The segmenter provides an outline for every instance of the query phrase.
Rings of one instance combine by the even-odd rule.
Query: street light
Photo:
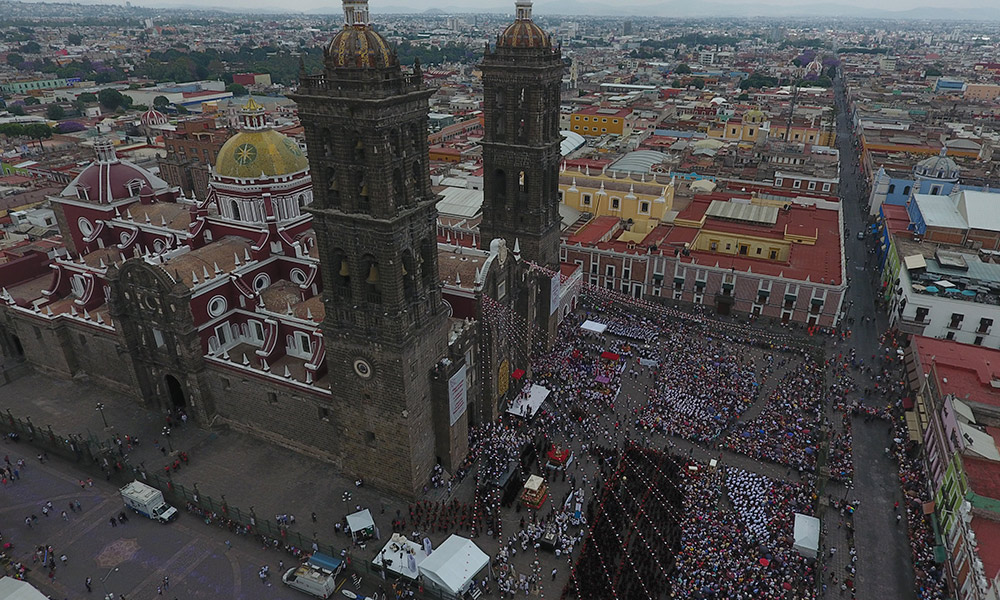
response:
[[[173,452],[172,443],[170,436],[170,430],[168,427],[164,427],[162,431],[162,435],[167,439],[170,452]]]
[[[106,587],[106,582],[112,573],[119,571],[119,567],[114,567],[103,577],[101,578],[102,588],[104,592],[105,596],[105,600],[113,600],[114,597],[113,594],[109,594]]]
[[[104,411],[105,405],[99,401],[96,405],[96,410],[101,413],[102,418],[105,428],[109,427]]]

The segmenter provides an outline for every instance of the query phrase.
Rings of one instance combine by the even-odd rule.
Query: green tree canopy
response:
[[[119,91],[109,88],[105,88],[100,91],[98,95],[98,100],[102,107],[113,111],[120,107],[125,107],[129,105],[126,101],[126,97],[122,95]]]
[[[236,83],[232,83],[226,87],[226,90],[230,92],[235,96],[243,96],[248,94],[247,89],[243,85]]]
[[[681,63],[674,69],[674,73],[679,74],[688,74],[692,73],[691,68],[685,63]]]
[[[58,121],[66,117],[66,113],[62,106],[58,104],[50,104],[46,110],[46,114],[47,118],[51,120]]]
[[[34,139],[41,140],[51,138],[53,132],[51,127],[45,124],[39,123],[32,123],[24,126],[24,135]]]
[[[17,67],[24,63],[24,58],[22,55],[15,53],[9,53],[6,58],[7,63],[12,66]]]
[[[167,97],[160,95],[153,98],[153,106],[159,108],[165,107],[170,103]]]
[[[83,39],[82,35],[78,33],[70,33],[68,36],[68,44],[76,46],[81,44]]]
[[[78,96],[77,100],[83,103],[92,103],[98,100],[96,95],[92,93],[86,92],[88,93],[83,93]]]
[[[33,41],[29,41],[21,46],[21,51],[22,51],[28,54],[39,54],[41,51],[41,46],[37,42]]]
[[[41,103],[40,102],[39,99],[33,96],[27,96],[29,97],[25,98],[24,103],[27,106],[37,105]]]
[[[16,105],[9,106],[7,110],[12,114],[16,116],[23,116],[26,114],[23,106],[18,104],[14,104]]]
[[[24,133],[24,126],[19,123],[8,123],[4,124],[0,124],[0,134],[1,134],[9,138],[21,137]]]
[[[925,77],[938,77],[942,76],[942,71],[935,66],[930,66],[925,71]]]

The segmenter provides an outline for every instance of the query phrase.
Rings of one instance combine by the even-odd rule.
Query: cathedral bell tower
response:
[[[559,48],[553,45],[552,38],[532,21],[531,0],[516,0],[516,20],[499,35],[493,49],[487,46],[482,64],[484,90],[485,132],[483,141],[484,177],[483,221],[480,227],[483,248],[494,238],[504,238],[509,248],[514,248],[517,241],[523,259],[558,271],[560,227],[558,190],[561,138],[559,128],[561,83],[564,66]]]
[[[313,220],[321,260],[325,311],[323,328],[330,378],[333,383],[330,419],[335,428],[331,441],[346,473],[411,498],[421,491],[436,461],[430,373],[447,349],[447,316],[441,293],[437,268],[436,197],[432,194],[428,168],[428,100],[433,92],[424,87],[419,64],[405,74],[392,47],[371,25],[367,0],[344,0],[344,27],[324,50],[325,66],[319,75],[300,74],[300,86],[294,95],[305,132],[314,187]]]

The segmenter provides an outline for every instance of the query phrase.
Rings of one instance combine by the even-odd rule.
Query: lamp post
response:
[[[113,595],[108,593],[106,586],[106,582],[112,573],[119,571],[119,567],[113,567],[105,576],[101,578],[102,588],[104,592],[105,596],[105,600],[113,600]]]
[[[99,411],[102,417],[102,420],[106,429],[110,427],[109,426],[105,416],[104,411],[105,405],[99,401],[96,405],[96,410]]]
[[[168,427],[164,427],[162,431],[162,435],[167,439],[168,445],[170,452],[173,452],[172,443],[170,436],[170,430]]]

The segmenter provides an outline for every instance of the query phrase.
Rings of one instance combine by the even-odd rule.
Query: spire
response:
[[[345,27],[369,27],[371,22],[369,14],[368,0],[343,0],[343,7],[345,18]]]
[[[515,4],[516,8],[516,19],[519,21],[530,21],[532,18],[532,0],[516,0]]]

